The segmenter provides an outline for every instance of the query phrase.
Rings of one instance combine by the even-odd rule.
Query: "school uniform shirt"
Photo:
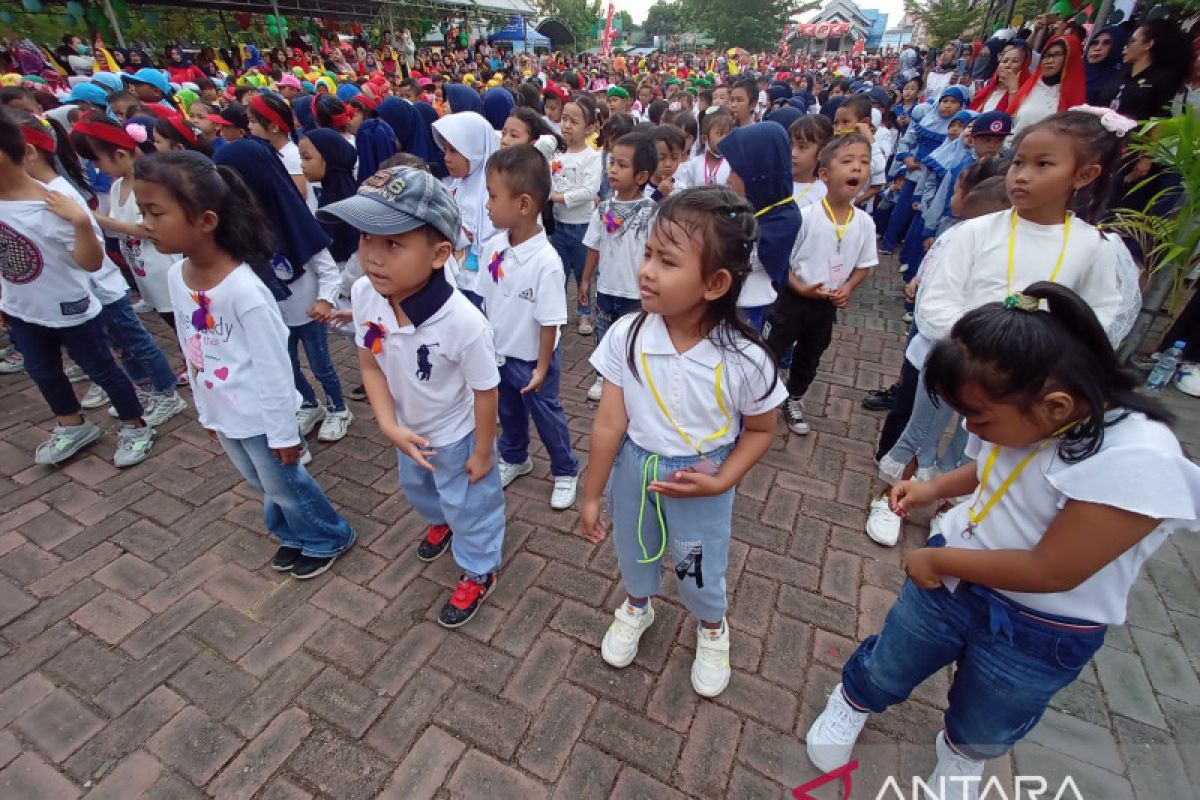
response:
[[[103,307],[124,299],[129,291],[128,284],[117,266],[105,252],[99,271],[88,273],[92,291]],[[82,207],[87,209],[92,222],[93,231],[99,241],[103,242],[104,234],[84,198],[66,178],[58,176],[45,185],[52,190],[69,196]]]
[[[823,283],[826,290],[837,289],[850,278],[853,270],[871,268],[878,264],[875,226],[870,216],[856,207],[852,207],[852,217],[839,244],[835,227],[825,210],[823,203],[815,203],[802,208],[800,230],[792,250],[790,262],[793,273],[805,284]]]
[[[637,446],[666,457],[695,455],[695,450],[681,437],[672,420],[706,453],[734,442],[741,431],[741,416],[763,414],[778,407],[788,396],[778,378],[771,355],[733,330],[720,331],[721,338],[732,338],[734,345],[718,346],[715,330],[685,353],[678,353],[661,316],[646,313],[634,346],[637,374],[631,371],[627,356],[635,322],[643,316],[630,314],[620,319],[611,327],[593,353],[589,362],[604,379],[622,388],[628,421],[627,435]],[[651,390],[651,382],[672,418],[668,419]],[[720,379],[721,403],[717,401],[717,367],[721,369]],[[642,353],[651,375],[642,374]],[[730,417],[721,411],[722,402]]]
[[[940,267],[924,277],[919,287],[915,312],[919,331],[934,343],[948,336],[952,327],[963,314],[985,304],[999,301],[1037,281],[1048,280],[1064,247],[1064,224],[1040,225],[1017,217],[1012,280],[1008,281],[1008,253],[1012,210],[1005,210],[968,220],[943,234],[945,248]],[[1117,237],[1104,238],[1095,227],[1073,216],[1061,267],[1055,281],[1077,293],[1092,309],[1113,342],[1119,342],[1127,332],[1115,324],[1122,308],[1130,302],[1121,295],[1138,292],[1136,286],[1123,285],[1119,278]]]
[[[160,253],[149,239],[118,233],[116,237],[121,253],[133,274],[142,299],[157,311],[171,311],[171,300],[168,285],[168,274],[171,267],[178,259],[176,255]],[[120,222],[130,224],[140,224],[142,217],[133,191],[122,201],[121,197],[125,179],[116,179],[112,185],[109,216]]]
[[[304,176],[300,154],[297,144],[289,140],[278,151],[284,166],[289,176]],[[305,200],[310,212],[315,213],[318,207],[318,199],[316,195],[314,184],[310,181],[306,181],[306,191]]]
[[[75,262],[72,256],[76,240],[74,226],[47,210],[45,202],[40,200],[0,201],[0,251],[6,255],[0,263],[0,311],[27,322],[53,328],[66,328],[84,323],[100,313],[102,305],[92,291],[90,274]]]
[[[653,200],[643,197],[630,201],[619,201],[615,197],[604,201],[594,211],[583,240],[585,246],[598,252],[596,291],[601,294],[627,299],[640,299],[637,271],[642,260],[657,205]]]
[[[878,186],[886,183],[887,164],[890,158],[894,154],[898,137],[898,131],[878,126],[874,132],[874,140],[871,151],[871,171],[870,186]]]
[[[793,196],[799,208],[803,209],[809,205],[818,204],[827,194],[826,184],[820,180],[807,183],[793,181]]]
[[[684,189],[690,188],[691,184],[689,183],[690,175],[688,168],[688,161],[684,159],[677,167],[673,175],[674,185],[675,191],[680,191]]]
[[[551,162],[552,190],[564,194],[564,203],[553,203],[554,220],[567,224],[587,224],[595,207],[594,200],[600,189],[602,171],[600,152],[586,146],[577,152],[558,152]]]
[[[328,249],[322,249],[311,257],[304,267],[304,274],[287,286],[292,295],[278,302],[283,320],[288,327],[296,327],[312,321],[307,312],[317,300],[325,300],[332,305],[336,304],[341,282],[341,272]]]
[[[686,162],[685,183],[688,188],[709,185],[726,185],[730,173],[730,169],[725,159],[721,159],[715,170],[706,165],[706,156],[704,152],[692,157]]]
[[[483,299],[487,318],[495,331],[495,351],[499,356],[537,362],[542,327],[565,325],[568,319],[564,289],[565,276],[560,257],[540,228],[538,233],[515,247],[511,246],[507,232],[496,235],[485,244],[474,289]],[[560,332],[556,332],[555,347],[559,342]]]
[[[168,282],[180,347],[184,357],[201,426],[237,440],[266,435],[269,448],[291,447],[301,442],[295,416],[302,400],[294,385],[293,372],[287,349],[288,332],[271,292],[247,264],[240,264],[216,286],[202,293],[191,290],[184,281],[182,259],[169,269]]]
[[[1127,597],[1143,564],[1172,532],[1196,529],[1197,510],[1200,506],[1200,468],[1186,458],[1170,428],[1139,413],[1110,410],[1101,448],[1094,456],[1069,464],[1057,453],[1057,443],[1050,443],[1037,452],[968,538],[961,535],[968,525],[970,500],[948,511],[941,526],[947,546],[973,550],[1034,549],[1067,501],[1095,503],[1163,520],[1149,535],[1072,590],[1054,593],[999,592],[1034,610],[1105,624],[1121,624],[1125,621]],[[1000,447],[981,500],[976,502],[977,512],[1037,445],[1023,448]],[[976,460],[977,475],[981,475],[994,445],[972,437],[965,455]],[[944,577],[943,582],[953,590],[958,580]]]
[[[434,275],[426,286],[399,304],[410,323],[401,327],[388,299],[377,292],[365,276],[355,283],[351,292],[356,344],[372,353],[388,382],[397,422],[429,440],[433,449],[456,443],[475,430],[474,392],[493,389],[500,383],[492,330],[483,314],[448,283]]]

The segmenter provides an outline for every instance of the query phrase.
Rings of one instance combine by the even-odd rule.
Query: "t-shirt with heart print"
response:
[[[183,279],[183,260],[170,267],[168,285],[179,339],[201,425],[234,440],[266,435],[271,448],[289,447],[301,443],[295,415],[302,400],[294,385],[292,368],[287,349],[288,332],[272,294],[247,264],[239,265],[217,285],[205,291],[192,290]]]

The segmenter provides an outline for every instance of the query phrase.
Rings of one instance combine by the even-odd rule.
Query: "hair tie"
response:
[[[1007,296],[1003,302],[1004,308],[1008,310],[1016,310],[1028,313],[1034,312],[1038,310],[1040,302],[1037,298],[1017,292]]]
[[[1138,127],[1138,121],[1122,115],[1110,108],[1088,105],[1079,105],[1070,107],[1069,111],[1077,111],[1091,114],[1097,117],[1104,128],[1121,139],[1128,133]]]

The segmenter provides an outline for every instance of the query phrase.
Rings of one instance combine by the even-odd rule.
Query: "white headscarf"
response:
[[[462,112],[448,115],[434,122],[432,126],[436,143],[444,150],[444,143],[448,142],[470,162],[468,176],[453,179],[450,188],[461,211],[463,228],[472,234],[471,250],[478,256],[481,252],[485,242],[496,233],[487,212],[486,163],[489,157],[499,149],[498,140],[490,123],[480,114],[473,112]]]

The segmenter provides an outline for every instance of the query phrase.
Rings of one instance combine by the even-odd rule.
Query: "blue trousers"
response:
[[[529,425],[531,417],[550,459],[552,476],[578,476],[579,462],[572,449],[570,433],[559,397],[561,373],[561,352],[556,348],[541,390],[522,394],[520,390],[527,386],[537,363],[509,357],[499,368],[498,409],[502,430],[499,442],[500,457],[509,464],[522,464],[527,459],[530,440]]]
[[[356,537],[348,522],[335,511],[321,488],[298,461],[285,466],[272,454],[265,435],[242,439],[231,439],[219,433],[219,439],[228,456],[244,479],[263,494],[265,528],[284,547],[301,549],[304,555],[314,557],[329,557],[342,552],[352,545]]]
[[[565,286],[569,287],[571,275],[574,275],[577,286],[582,278],[588,249],[582,242],[587,229],[587,224],[568,224],[556,220],[555,231],[549,240],[562,260],[565,277]],[[577,309],[580,314],[586,316],[591,313],[589,307],[577,305]]]
[[[176,386],[176,377],[167,359],[152,336],[146,331],[137,315],[127,294],[122,299],[104,306],[99,317],[113,351],[119,358],[128,376],[136,386],[146,388],[157,394],[174,394]]]
[[[882,249],[893,251],[908,229],[914,212],[912,205],[916,188],[915,181],[906,179],[901,191],[897,197],[895,206],[892,210],[881,244]]]
[[[23,357],[27,373],[37,386],[53,413],[60,418],[79,414],[81,406],[63,369],[62,352],[64,348],[77,365],[108,394],[121,420],[136,420],[142,417],[143,410],[132,382],[116,363],[108,346],[100,317],[70,327],[54,328],[31,323],[7,314],[6,319],[13,344]]]
[[[338,375],[332,363],[328,345],[328,327],[326,323],[313,320],[302,325],[289,327],[288,350],[293,367],[295,388],[301,393],[304,407],[312,407],[318,404],[316,394],[301,370],[298,351],[299,345],[303,344],[310,368],[326,394],[330,410],[341,411],[346,408]]]
[[[618,320],[625,315],[640,311],[642,307],[640,299],[633,299],[604,294],[597,292],[594,303],[593,320],[593,334],[598,347],[608,329]]]
[[[847,698],[857,707],[876,713],[905,700],[916,686],[948,664],[956,664],[945,720],[945,733],[955,748],[969,757],[980,760],[999,757],[1033,728],[1056,693],[1072,682],[1103,643],[1106,627],[1032,611],[979,585],[960,584],[954,593],[943,587],[927,591],[906,580],[879,633],[864,640],[842,669],[842,685]],[[1066,625],[1092,626],[1081,630]]]
[[[505,530],[505,503],[498,470],[494,462],[492,470],[475,484],[470,482],[465,471],[465,465],[474,448],[475,435],[474,431],[454,444],[435,448],[436,454],[428,459],[437,470],[431,473],[403,454],[398,452],[400,485],[407,499],[425,521],[432,525],[448,525],[453,531],[452,552],[459,567],[475,575],[486,575],[499,567]]]
[[[918,385],[913,401],[912,410],[907,423],[895,444],[890,448],[888,455],[901,463],[906,463],[916,456],[918,468],[927,468],[935,464],[942,473],[949,472],[960,465],[968,438],[966,430],[960,425],[956,425],[952,439],[942,457],[938,459],[938,450],[942,435],[956,412],[945,402],[935,403],[928,393],[922,372],[918,379]]]

